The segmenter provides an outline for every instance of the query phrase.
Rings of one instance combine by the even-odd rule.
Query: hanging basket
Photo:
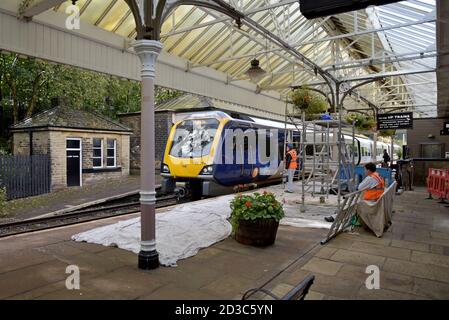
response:
[[[361,131],[370,131],[375,130],[376,124],[376,123],[373,117],[369,117],[361,114],[355,113],[351,113],[346,116],[345,120],[350,123],[354,123],[355,128]]]
[[[326,112],[328,108],[328,104],[324,98],[314,93],[310,90],[306,88],[301,88],[299,89],[295,89],[290,92],[290,100],[293,105],[302,112],[303,111],[308,115],[318,115]]]

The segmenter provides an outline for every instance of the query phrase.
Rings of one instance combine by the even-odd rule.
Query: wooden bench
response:
[[[282,297],[277,296],[268,290],[261,288],[256,288],[246,291],[241,300],[246,300],[256,293],[260,292],[265,294],[271,297],[275,300],[304,300],[309,291],[309,290],[313,283],[315,276],[313,275],[309,275],[303,280],[295,287]]]

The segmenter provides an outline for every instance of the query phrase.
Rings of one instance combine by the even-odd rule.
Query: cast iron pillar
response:
[[[140,269],[147,270],[158,268],[159,264],[159,257],[156,248],[155,204],[156,200],[155,183],[155,136],[154,113],[154,90],[155,64],[158,56],[162,48],[162,43],[158,41],[145,39],[143,40],[137,40],[134,46],[135,51],[139,57],[142,64],[141,77],[141,175],[141,189],[140,193],[141,215],[141,247],[138,258],[138,266]]]

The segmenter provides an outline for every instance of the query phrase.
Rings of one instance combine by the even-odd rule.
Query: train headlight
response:
[[[209,175],[212,174],[213,168],[213,166],[207,166],[203,168],[201,172],[201,174]]]
[[[162,166],[162,173],[170,173],[170,171],[168,165],[164,164]]]

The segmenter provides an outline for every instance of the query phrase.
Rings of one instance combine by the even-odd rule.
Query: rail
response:
[[[131,214],[140,212],[140,202],[129,202],[127,203],[83,209],[64,214],[53,216],[14,222],[4,224],[0,224],[0,238],[20,234],[49,229],[92,221],[102,219]],[[167,196],[157,197],[156,202],[156,208],[165,207],[177,203],[177,199],[176,195],[171,195]]]

